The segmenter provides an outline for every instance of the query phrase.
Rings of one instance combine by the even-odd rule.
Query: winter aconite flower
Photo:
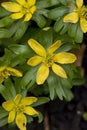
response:
[[[74,9],[73,8],[73,12],[70,13],[64,17],[64,22],[66,22],[77,23],[79,20],[80,18],[80,25],[83,32],[86,33],[87,31],[87,7],[83,5],[83,0],[76,0],[76,5]]]
[[[41,63],[42,63],[40,67],[37,72],[36,79],[37,84],[43,84],[47,78],[49,74],[49,68],[52,67],[53,72],[59,76],[63,78],[67,78],[67,75],[65,71],[60,65],[61,64],[67,64],[75,62],[76,58],[76,56],[74,54],[66,52],[60,52],[56,54],[54,53],[61,45],[61,41],[59,40],[57,41],[49,47],[48,51],[46,52],[45,48],[36,41],[34,39],[30,39],[28,42],[29,46],[34,50],[37,55],[33,57],[32,57],[28,60],[27,64],[31,66],[35,66]]]
[[[12,123],[15,119],[16,121],[16,123],[19,129],[22,130],[26,130],[26,126],[27,122],[26,114],[31,116],[39,113],[35,110],[35,109],[30,106],[31,104],[37,101],[37,98],[35,97],[27,97],[21,98],[23,97],[19,94],[17,94],[15,98],[13,100],[9,100],[5,102],[2,103],[2,107],[7,111],[9,112],[8,121],[8,123]]]
[[[9,77],[9,76],[13,76],[22,77],[22,73],[18,70],[10,67],[3,66],[1,67],[0,68],[0,82],[1,84],[4,80],[5,79]]]
[[[32,16],[36,10],[36,5],[35,7],[36,0],[16,0],[16,2],[4,2],[0,5],[2,5],[2,7],[4,7],[7,11],[12,12],[11,17],[13,19],[19,19],[23,17],[24,16],[25,16],[24,19],[24,21],[29,21],[32,17]]]

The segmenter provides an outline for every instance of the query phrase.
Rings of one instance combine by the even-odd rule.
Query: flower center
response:
[[[47,66],[50,67],[51,67],[54,62],[53,58],[54,54],[47,54],[45,61],[44,61]]]
[[[7,78],[12,74],[10,72],[5,69],[1,72],[0,76],[5,77],[3,78]]]
[[[87,20],[87,9],[84,5],[83,7],[77,10],[80,18],[83,18]]]
[[[24,112],[24,106],[22,104],[21,106],[17,106],[16,108],[16,112]]]
[[[29,13],[33,14],[34,12],[35,11],[31,12],[31,8],[34,7],[27,4],[25,4],[22,8],[22,13],[25,14]]]

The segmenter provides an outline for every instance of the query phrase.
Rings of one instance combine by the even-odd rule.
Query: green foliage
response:
[[[7,11],[3,8],[2,8],[0,4],[0,79],[2,75],[1,68],[1,67],[6,66],[12,67],[22,72],[23,76],[19,78],[14,76],[9,76],[4,79],[3,83],[0,84],[0,91],[1,97],[5,99],[6,101],[9,100],[13,100],[13,98],[17,95],[15,94],[20,94],[24,97],[29,96],[34,96],[38,98],[37,102],[33,103],[32,106],[37,108],[39,106],[49,102],[51,100],[56,100],[54,99],[58,98],[61,100],[71,101],[74,96],[72,92],[72,87],[75,86],[80,85],[84,83],[84,79],[81,74],[81,69],[80,67],[76,67],[75,64],[62,64],[61,66],[65,71],[67,75],[67,78],[65,79],[58,76],[53,72],[52,71],[50,66],[49,71],[50,69],[49,75],[46,80],[43,84],[39,85],[36,82],[36,78],[37,72],[41,64],[34,66],[33,67],[28,65],[27,62],[30,58],[36,55],[36,53],[31,48],[28,44],[28,40],[30,39],[34,39],[35,40],[47,50],[52,44],[58,40],[61,40],[61,45],[55,52],[55,53],[66,52],[74,53],[76,50],[80,48],[80,44],[81,44],[84,38],[84,32],[83,34],[80,24],[80,20],[76,23],[72,23],[68,22],[66,23],[63,21],[64,17],[72,11],[72,9],[75,5],[75,0],[37,0],[36,3],[36,10],[32,17],[29,21],[25,22],[24,23],[23,18],[17,19],[12,19],[10,16],[11,12]],[[3,109],[1,105],[0,108],[0,127],[5,125],[7,124],[8,112]],[[28,123],[31,123],[33,121],[33,117],[37,117],[39,123],[43,120],[43,116],[41,112],[39,110],[39,114],[35,116],[31,117],[32,116],[27,116]],[[13,127],[15,126],[15,122],[12,122],[14,123],[9,125],[9,130],[14,128]],[[84,116],[84,117],[86,121],[87,112]],[[17,0],[10,0],[11,2],[15,2]],[[6,74],[5,72],[4,75]]]

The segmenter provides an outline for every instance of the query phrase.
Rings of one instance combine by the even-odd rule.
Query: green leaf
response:
[[[61,84],[65,87],[69,89],[71,89],[73,85],[72,80],[68,78],[67,79],[61,78],[63,79],[59,79],[61,80]]]
[[[50,96],[51,100],[53,100],[55,96],[55,91],[56,83],[56,79],[53,73],[54,72],[51,72],[47,80],[49,89]]]
[[[35,13],[32,18],[37,24],[40,28],[42,28],[46,25],[46,21],[45,17],[40,14],[36,13]]]
[[[59,1],[57,0],[40,0],[38,1],[37,1],[36,5],[37,9],[40,9],[49,7],[59,4]]]
[[[80,43],[82,43],[83,39],[83,33],[80,27],[80,25],[78,25],[75,36],[75,42]]]
[[[34,103],[30,106],[34,107],[42,105],[50,101],[51,100],[47,97],[36,97],[38,98],[37,102]]]
[[[0,127],[5,126],[7,123],[7,117],[6,117],[2,119],[0,119]]]
[[[0,19],[0,27],[5,27],[10,25],[15,21],[8,16],[7,17],[3,17],[5,18]]]
[[[69,36],[74,38],[76,34],[76,29],[77,31],[78,24],[73,24],[71,23],[68,28],[68,32]]]
[[[12,100],[14,98],[12,93],[11,93],[7,87],[1,84],[0,85],[0,93],[3,97],[5,100]]]
[[[9,12],[4,9],[4,8],[0,6],[0,18],[3,17],[4,17],[10,14]]]
[[[27,88],[26,87],[28,84],[28,89],[35,83],[36,75],[37,67],[32,67],[31,69],[26,72],[24,76],[20,82],[20,86],[23,88]]]
[[[12,44],[7,47],[17,55],[20,55],[26,58],[28,58],[32,56],[32,53],[30,49],[29,51],[29,46],[27,45],[20,45],[16,44]]]
[[[0,28],[0,38],[9,38],[9,30],[4,28]]]
[[[38,116],[37,114],[38,118],[38,123],[41,123],[42,122],[44,118],[41,112],[39,112]]]
[[[55,19],[61,17],[66,13],[67,13],[68,9],[67,7],[63,6],[55,8],[49,11],[51,12],[48,12],[48,17],[51,19]]]
[[[54,29],[57,33],[58,32],[62,29],[63,25],[63,20],[62,19],[58,19],[55,23],[54,25]]]
[[[19,39],[23,36],[27,29],[29,24],[29,22],[25,23],[27,22],[21,22],[21,24],[19,24],[19,25],[16,32],[15,33],[13,37],[14,40],[18,40]]]
[[[61,34],[59,35],[62,35],[66,33],[68,29],[69,23],[63,23],[63,26],[59,33]]]
[[[13,99],[16,95],[16,91],[12,82],[10,78],[9,78],[4,81],[4,85],[9,91],[12,95]]]
[[[0,120],[8,115],[8,113],[5,109],[0,106]]]

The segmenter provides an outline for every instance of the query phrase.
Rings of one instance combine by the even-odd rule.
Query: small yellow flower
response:
[[[4,67],[0,67],[0,83],[2,83],[3,82],[5,78],[7,78],[12,75],[13,76],[22,77],[22,73],[16,69],[10,67],[2,66]]]
[[[76,5],[74,9],[73,8],[73,12],[70,13],[64,17],[63,21],[66,22],[77,23],[79,20],[80,18],[80,25],[83,32],[86,33],[87,31],[87,7],[83,5],[83,0],[76,0]]]
[[[32,16],[36,10],[36,5],[35,7],[36,0],[16,0],[16,2],[4,2],[1,4],[3,8],[4,7],[7,11],[14,13],[12,15],[11,13],[11,18],[14,19],[19,19],[23,17],[24,16],[25,16],[24,21],[29,21],[32,17]]]
[[[56,54],[54,53],[61,45],[61,41],[59,40],[57,41],[49,47],[48,52],[46,52],[45,48],[38,43],[38,42],[33,39],[30,39],[28,42],[29,46],[34,50],[37,55],[33,57],[30,58],[27,62],[27,64],[31,66],[35,66],[41,63],[42,63],[40,67],[37,72],[36,79],[37,84],[43,84],[47,78],[49,74],[49,68],[52,67],[53,72],[59,76],[63,78],[67,78],[67,75],[65,71],[60,65],[59,65],[55,63],[63,64],[67,64],[75,62],[76,58],[76,56],[74,54],[66,52],[61,52]]]
[[[14,120],[15,118],[16,122],[16,123],[19,129],[22,130],[26,130],[27,119],[25,114],[32,116],[33,115],[38,114],[38,113],[35,109],[30,106],[31,104],[37,101],[37,98],[35,97],[26,97],[22,98],[22,95],[18,94],[17,94],[15,98],[13,99],[15,100],[9,100],[5,102],[2,103],[2,107],[7,111],[9,112],[8,121],[8,123],[12,123]]]

